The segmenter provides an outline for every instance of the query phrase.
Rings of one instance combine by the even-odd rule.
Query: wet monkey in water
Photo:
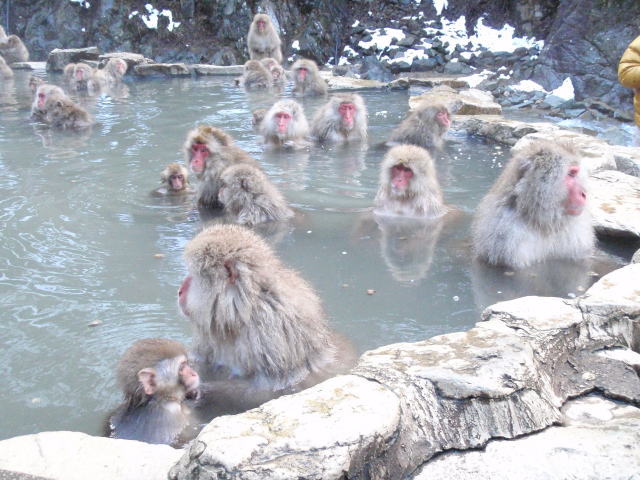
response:
[[[188,132],[186,140],[183,146],[186,161],[189,169],[200,181],[197,192],[198,204],[204,207],[210,207],[217,208],[221,206],[218,200],[218,196],[220,185],[220,174],[228,166],[238,163],[246,163],[257,166],[257,162],[235,144],[231,136],[220,129],[207,125],[200,125]]]
[[[320,75],[317,65],[313,60],[307,59],[300,59],[295,62],[291,68],[294,78],[294,93],[300,95],[326,95],[328,90],[327,84]]]
[[[259,60],[249,60],[244,65],[244,72],[239,82],[248,90],[253,90],[268,89],[273,85],[271,73],[269,71]]]
[[[31,77],[30,82],[30,87],[35,88],[34,99],[31,108],[31,119],[43,121],[46,119],[46,104],[49,97],[53,96],[62,97],[67,96],[60,87],[50,84],[42,83],[40,79],[36,77]]]
[[[78,91],[79,90],[87,90],[89,81],[94,73],[94,69],[90,66],[84,63],[70,63],[65,66],[63,70],[63,76],[68,83],[71,89]]]
[[[419,146],[427,149],[432,153],[442,148],[444,144],[444,136],[448,130],[451,124],[451,116],[447,107],[444,104],[422,101],[392,133],[385,145],[390,146],[401,144],[410,144]]]
[[[282,62],[281,41],[269,16],[260,13],[255,15],[251,24],[248,35],[247,43],[251,60],[260,60],[264,58],[274,58],[280,65]]]
[[[29,59],[29,53],[26,47],[20,38],[16,35],[10,35],[3,40],[0,40],[0,53],[8,64],[20,62],[27,62]]]
[[[588,258],[594,249],[595,236],[591,218],[587,208],[586,174],[576,150],[570,144],[538,140],[534,140],[514,154],[489,192],[480,202],[472,224],[473,242],[476,255],[487,264],[523,268],[549,258],[578,260]]]
[[[326,142],[339,142],[366,141],[368,124],[367,119],[367,111],[363,99],[359,94],[351,93],[340,93],[332,96],[325,105],[321,107],[312,120],[311,134],[321,143]]]
[[[275,103],[266,113],[260,124],[260,131],[263,136],[265,145],[271,147],[291,149],[298,149],[308,147],[310,143],[307,138],[309,134],[309,126],[302,106],[297,102],[293,100],[282,100]]]
[[[175,163],[171,163],[165,167],[161,173],[161,185],[151,193],[156,196],[175,195],[182,195],[193,192],[189,186],[188,175],[188,170],[182,165]]]
[[[220,380],[236,378],[247,382],[251,391],[266,392],[273,396],[306,388],[350,368],[355,361],[355,355],[350,343],[329,328],[320,300],[311,286],[294,271],[283,264],[269,245],[258,235],[245,227],[237,225],[215,225],[200,232],[184,249],[188,273],[178,292],[178,303],[183,313],[194,325],[194,348],[209,374]]]
[[[399,145],[390,149],[385,156],[381,164],[379,186],[374,202],[375,206],[374,213],[382,215],[394,215],[410,217],[431,219],[440,217],[446,214],[450,209],[444,203],[441,189],[436,175],[436,171],[431,157],[427,150],[414,145]]]
[[[125,351],[117,366],[117,381],[123,393],[123,403],[109,416],[104,435],[114,438],[135,440],[156,444],[168,444],[174,446],[180,446],[193,437],[196,432],[191,429],[191,413],[187,402],[199,398],[200,377],[191,366],[186,349],[180,342],[161,338],[152,338],[138,341]]]
[[[65,130],[79,130],[87,128],[91,126],[93,122],[87,111],[82,107],[65,95],[49,95],[44,105],[45,115],[44,121],[54,128]]]

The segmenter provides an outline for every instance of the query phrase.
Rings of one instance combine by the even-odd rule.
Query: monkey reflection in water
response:
[[[178,303],[183,313],[194,326],[194,348],[200,372],[207,380],[201,404],[214,415],[239,412],[256,406],[272,398],[302,390],[339,373],[345,373],[355,362],[355,353],[351,343],[329,327],[319,299],[312,287],[294,271],[283,264],[264,240],[247,228],[236,225],[215,225],[202,231],[186,246],[185,255],[188,272],[178,292]]]

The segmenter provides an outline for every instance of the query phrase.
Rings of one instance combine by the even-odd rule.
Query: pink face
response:
[[[189,316],[189,311],[187,307],[187,297],[190,286],[192,281],[192,278],[189,274],[183,281],[178,291],[178,302],[180,307],[182,311],[185,316]]]
[[[76,73],[75,71],[76,76],[76,80],[81,81],[85,80],[84,79],[84,71],[81,69],[76,69]]]
[[[450,127],[451,122],[449,116],[448,112],[443,110],[444,111],[439,111],[436,115],[436,120],[442,125],[447,128]]]
[[[185,182],[184,175],[183,175],[179,173],[175,173],[175,174],[170,175],[169,179],[170,187],[171,189],[176,191],[181,190],[185,187]]]
[[[394,188],[401,190],[405,190],[408,186],[411,179],[414,175],[413,171],[411,169],[401,165],[397,165],[391,168],[391,183]]]
[[[339,107],[338,111],[341,115],[343,124],[349,128],[353,127],[355,114],[357,109],[353,103],[342,103]]]
[[[285,112],[277,112],[274,117],[277,128],[279,133],[286,133],[288,128],[289,123],[293,117],[289,113]]]
[[[178,372],[179,378],[180,383],[184,386],[187,392],[187,397],[191,393],[196,392],[199,386],[200,382],[199,376],[197,372],[191,367],[186,359],[180,364]]]
[[[266,22],[263,20],[259,20],[256,22],[259,33],[260,32],[264,32],[266,26]]]
[[[300,81],[304,81],[309,71],[307,68],[303,67],[297,69],[298,80]]]
[[[194,143],[191,147],[191,159],[189,163],[189,167],[193,173],[198,174],[202,173],[206,167],[206,161],[210,153],[209,149],[205,144],[199,143]]]
[[[124,61],[122,62],[117,62],[116,65],[116,69],[120,74],[124,75],[125,72],[127,67],[126,63]]]
[[[577,165],[571,165],[564,179],[564,184],[567,189],[567,195],[564,203],[565,213],[569,215],[580,215],[584,209],[586,202],[586,193],[581,184],[578,175],[581,168]]]
[[[39,109],[44,109],[45,104],[46,100],[46,94],[42,92],[39,92],[37,96],[37,105]]]

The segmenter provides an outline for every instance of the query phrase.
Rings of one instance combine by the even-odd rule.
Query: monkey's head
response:
[[[247,322],[253,306],[248,299],[258,297],[263,289],[272,289],[277,282],[274,276],[282,267],[274,253],[262,238],[249,229],[236,225],[215,225],[202,231],[186,245],[184,257],[187,263],[188,273],[178,292],[178,300],[182,313],[197,325],[205,325],[208,332],[224,338],[235,334],[245,321]]]
[[[381,165],[380,180],[381,187],[386,188],[389,196],[396,198],[404,198],[408,199],[428,193],[432,195],[435,193],[440,195],[440,189],[431,157],[426,149],[412,145],[398,145],[390,149],[384,158]]]
[[[264,67],[270,70],[274,67],[278,67],[280,66],[278,62],[273,58],[269,57],[265,57],[267,58],[262,58],[260,61]]]
[[[283,138],[291,136],[296,125],[306,127],[306,121],[302,107],[299,103],[293,100],[282,100],[277,102],[271,107],[266,116],[269,120],[263,123],[266,129],[271,129],[278,137]],[[273,125],[268,125],[269,122]]]
[[[259,195],[264,194],[264,188],[267,183],[266,179],[260,170],[251,165],[243,164],[237,164],[225,168],[221,176],[221,185],[219,193],[219,200],[223,205],[227,205],[235,196],[248,197],[250,200]]]
[[[111,58],[107,63],[106,67],[114,74],[119,77],[121,77],[125,75],[127,71],[128,67],[126,61],[120,58]]]
[[[340,123],[343,130],[348,131],[352,130],[357,122],[364,116],[366,116],[366,110],[363,99],[360,95],[351,93],[344,93],[334,95],[331,100],[335,106],[334,110],[340,117]]]
[[[161,174],[161,182],[167,185],[167,187],[170,191],[177,192],[184,190],[187,186],[188,182],[188,172],[185,167],[176,163],[171,163],[165,167]]]
[[[250,60],[244,63],[244,70],[245,72],[254,71],[254,72],[258,71],[262,71],[264,68],[263,64],[260,61],[256,60]]]
[[[451,118],[449,110],[444,104],[436,103],[434,104],[425,102],[425,103],[417,107],[417,114],[424,123],[435,123],[438,129],[441,133],[445,133],[450,128],[451,122]]]
[[[207,167],[207,163],[211,158],[220,152],[223,147],[227,147],[233,144],[232,138],[222,130],[208,125],[200,125],[188,133],[183,149],[189,169],[199,178],[203,175]]]
[[[567,142],[552,142],[544,140],[534,140],[528,145],[518,150],[512,160],[514,167],[514,183],[511,202],[522,217],[544,231],[564,223],[566,217],[578,216],[583,213],[587,204],[587,174],[581,166],[580,158],[574,146]]]
[[[268,25],[270,25],[271,21],[268,15],[264,14],[256,14],[254,17],[253,22],[256,26],[257,31],[260,33],[264,33],[266,30]]]
[[[314,77],[318,75],[318,68],[316,64],[313,60],[307,59],[300,59],[295,62],[291,68],[294,73],[296,82],[305,82],[306,78],[310,74]]]
[[[159,396],[165,399],[181,402],[186,398],[198,398],[200,380],[198,374],[190,367],[187,351],[181,343],[171,340],[159,338],[139,340],[125,351],[117,366],[117,381],[125,396],[125,401],[129,407],[136,407],[146,404],[153,396]]]

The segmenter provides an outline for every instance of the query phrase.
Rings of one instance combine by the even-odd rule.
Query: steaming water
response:
[[[25,72],[18,72],[14,81],[0,85],[0,224],[2,239],[0,243],[0,360],[5,372],[0,397],[0,439],[45,430],[78,430],[98,435],[103,417],[121,399],[114,382],[114,367],[121,353],[137,339],[162,336],[190,343],[190,327],[176,307],[176,291],[185,272],[182,256],[183,247],[202,227],[201,217],[191,202],[171,202],[148,195],[158,184],[159,173],[167,163],[182,160],[180,150],[186,131],[204,121],[228,130],[240,146],[254,155],[300,213],[292,227],[269,235],[279,254],[317,288],[333,326],[351,339],[360,351],[391,343],[425,339],[440,334],[468,329],[478,321],[482,307],[499,299],[538,292],[559,295],[578,293],[592,281],[585,270],[544,283],[544,289],[527,279],[506,277],[503,272],[472,270],[468,252],[470,215],[503,166],[507,150],[452,132],[449,136],[452,142],[436,162],[447,202],[460,210],[455,222],[443,228],[397,222],[376,222],[368,211],[376,191],[379,164],[384,152],[371,148],[316,148],[308,153],[264,153],[251,124],[251,110],[274,102],[273,95],[248,95],[232,86],[232,79],[174,79],[131,83],[117,95],[79,99],[99,123],[84,136],[50,131],[28,120],[31,97]],[[371,145],[380,142],[407,111],[407,94],[402,92],[365,92],[369,113]],[[306,98],[303,102],[309,118],[322,101]],[[49,77],[48,81],[60,84],[60,76]]]

